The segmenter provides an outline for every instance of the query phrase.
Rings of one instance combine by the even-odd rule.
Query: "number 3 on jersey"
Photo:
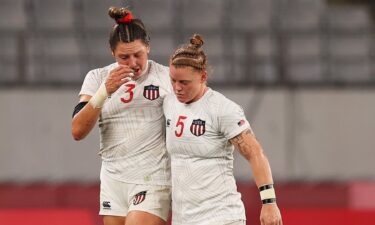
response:
[[[129,97],[127,99],[125,98],[121,98],[121,101],[124,103],[130,103],[128,102],[132,101],[134,94],[133,89],[135,88],[135,84],[126,84],[125,87],[126,85],[127,89],[125,93],[129,93]]]
[[[184,116],[179,116],[178,120],[176,124],[176,128],[178,129],[175,130],[175,134],[177,137],[181,137],[183,133],[184,125],[183,120],[184,120],[188,117]],[[176,130],[179,129],[179,131]]]

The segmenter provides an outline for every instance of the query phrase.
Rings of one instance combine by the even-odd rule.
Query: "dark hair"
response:
[[[204,43],[203,38],[198,34],[194,34],[190,39],[190,43],[177,49],[170,59],[170,64],[176,67],[176,68],[187,67],[191,67],[196,70],[201,71],[206,70],[207,68],[207,58],[204,52],[201,47]]]
[[[123,42],[127,43],[132,42],[136,40],[141,40],[144,44],[149,45],[150,38],[143,23],[140,19],[133,18],[133,15],[131,11],[125,8],[110,7],[108,12],[109,16],[115,20],[116,24],[114,25],[110,34],[109,42],[111,50],[115,50],[116,46],[117,46],[118,42]]]

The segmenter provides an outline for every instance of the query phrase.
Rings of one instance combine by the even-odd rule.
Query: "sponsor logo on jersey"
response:
[[[111,209],[111,206],[109,201],[103,201],[102,204],[103,208],[106,209]]]
[[[137,205],[144,201],[145,200],[147,191],[143,191],[141,192],[140,192],[134,196],[133,203],[133,205]]]
[[[245,120],[241,119],[243,120],[241,120],[237,123],[239,127],[240,126],[241,126],[245,124]]]
[[[191,133],[196,136],[200,136],[204,134],[205,132],[205,121],[204,121],[200,119],[196,119],[198,120],[193,120],[192,125],[191,123],[190,129]]]
[[[155,99],[159,98],[159,86],[149,85],[147,86],[145,86],[144,89],[143,96],[147,99],[151,100],[155,100]]]

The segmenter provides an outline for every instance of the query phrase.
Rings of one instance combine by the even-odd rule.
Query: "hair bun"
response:
[[[130,14],[131,16],[131,11],[125,8],[121,7],[122,8],[115,7],[111,6],[113,7],[110,7],[108,11],[108,15],[112,18],[117,21],[121,19]]]
[[[196,49],[197,49],[201,48],[204,43],[203,38],[198,34],[194,34],[192,38],[190,40],[190,46]]]

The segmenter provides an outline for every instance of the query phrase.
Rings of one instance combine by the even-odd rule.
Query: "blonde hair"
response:
[[[190,39],[190,43],[177,49],[172,56],[170,60],[170,64],[177,68],[186,67],[191,67],[196,70],[198,71],[202,71],[207,70],[207,58],[202,48],[202,47],[204,43],[203,38],[198,34],[194,34]]]

